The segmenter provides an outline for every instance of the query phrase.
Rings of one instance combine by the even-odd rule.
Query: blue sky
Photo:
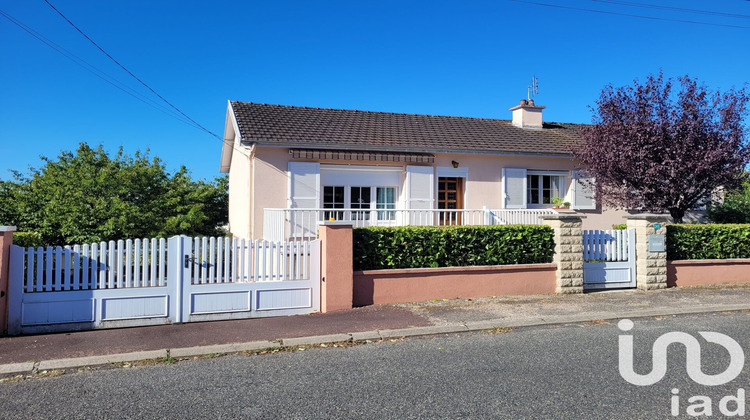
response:
[[[591,121],[590,106],[606,84],[625,85],[663,69],[666,76],[691,75],[717,90],[750,83],[750,0],[693,1],[595,1],[591,0],[487,1],[214,1],[131,0],[124,2],[83,0],[48,0],[125,67],[186,114],[212,132],[223,135],[227,100],[318,107],[510,119],[509,108],[525,97],[532,74],[540,79],[536,103],[546,106],[544,120],[583,123]],[[0,15],[0,179],[9,179],[11,169],[25,171],[28,166],[41,166],[40,155],[54,157],[84,141],[114,152],[122,145],[127,153],[148,149],[174,170],[185,164],[196,178],[212,179],[219,174],[220,140],[130,96],[68,59]],[[159,100],[108,59],[42,0],[0,1],[0,10],[134,91],[146,102]],[[698,10],[702,13],[650,7],[646,5]]]

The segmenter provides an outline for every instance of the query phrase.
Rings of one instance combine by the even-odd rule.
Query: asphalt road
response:
[[[625,334],[613,323],[589,323],[573,325],[525,328],[502,333],[480,333],[417,338],[360,345],[348,348],[318,348],[288,353],[248,356],[227,356],[210,359],[182,361],[174,364],[100,370],[0,384],[0,418],[214,418],[488,418],[631,419],[676,418],[670,415],[672,388],[678,388],[680,418],[687,418],[688,399],[698,395],[710,398],[713,418],[722,418],[719,401],[726,395],[737,395],[739,387],[750,392],[748,367],[729,384],[709,387],[695,383],[686,375],[684,347],[670,345],[667,375],[651,387],[628,384],[618,373],[618,335]],[[699,337],[697,331],[717,331],[738,341],[750,360],[750,313],[727,313],[635,320],[635,326],[629,333],[635,338],[635,372],[646,373],[651,369],[651,347],[658,336],[678,330],[695,336],[702,345],[702,371],[708,374],[721,373],[729,364],[729,353]],[[734,411],[737,406],[730,402],[726,407]]]

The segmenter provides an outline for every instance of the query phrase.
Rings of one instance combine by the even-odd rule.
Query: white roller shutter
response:
[[[313,162],[288,162],[288,169],[289,179],[288,208],[320,208],[320,164]],[[314,236],[317,232],[317,212],[296,212],[292,211],[289,215],[290,230],[287,234],[297,237],[307,237]]]
[[[320,196],[320,164],[313,162],[288,162],[289,182],[288,207],[293,208],[319,208]]]
[[[595,178],[586,176],[585,172],[581,171],[572,171],[572,181],[571,185],[572,191],[572,200],[571,207],[574,209],[579,209],[583,210],[590,209],[596,209],[595,192]]]
[[[425,166],[407,166],[406,184],[407,188],[407,207],[411,210],[430,210],[434,208],[434,171],[433,167]],[[433,224],[433,216],[432,212],[425,211],[425,212],[414,211],[409,213],[409,224],[416,225],[429,225]]]
[[[527,170],[522,168],[503,168],[502,174],[503,178],[504,207],[508,209],[523,209],[527,207]]]

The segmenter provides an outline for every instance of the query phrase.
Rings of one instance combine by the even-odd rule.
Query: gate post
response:
[[[636,235],[635,255],[636,259],[636,288],[643,290],[663,289],[667,287],[667,267],[666,242],[665,238],[666,232],[666,226],[670,220],[669,216],[656,214],[638,214],[627,217],[627,229],[635,229]],[[661,246],[655,247],[657,240],[662,242],[658,245],[663,245],[663,251]],[[658,225],[659,229],[655,229]]]
[[[7,331],[8,311],[9,276],[10,258],[10,247],[13,242],[13,233],[17,228],[13,226],[0,226],[0,333]]]
[[[353,279],[353,237],[352,222],[338,221],[329,221],[320,223],[319,232],[321,244],[321,274],[322,278],[320,292],[321,299],[320,310],[323,313],[336,310],[349,309],[353,307],[354,286]]]
[[[184,316],[184,311],[189,309],[185,303],[185,282],[192,281],[191,270],[192,261],[191,257],[192,249],[192,244],[189,237],[180,235],[172,237],[168,239],[168,256],[167,283],[169,318],[172,323],[180,323],[187,322],[187,317]]]
[[[556,276],[557,280],[556,292],[562,294],[583,293],[583,254],[582,221],[586,216],[571,214],[540,215],[545,225],[551,226],[554,232],[555,250],[553,262],[557,264]]]

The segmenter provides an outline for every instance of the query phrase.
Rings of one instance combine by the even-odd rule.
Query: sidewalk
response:
[[[593,293],[581,295],[546,295],[449,300],[373,306],[325,314],[196,323],[0,338],[0,377],[46,370],[71,368],[167,357],[188,357],[218,353],[227,353],[276,347],[354,340],[378,340],[383,338],[472,331],[495,328],[583,322],[596,320],[744,310],[750,311],[750,285],[672,289],[644,292],[635,290]]]

